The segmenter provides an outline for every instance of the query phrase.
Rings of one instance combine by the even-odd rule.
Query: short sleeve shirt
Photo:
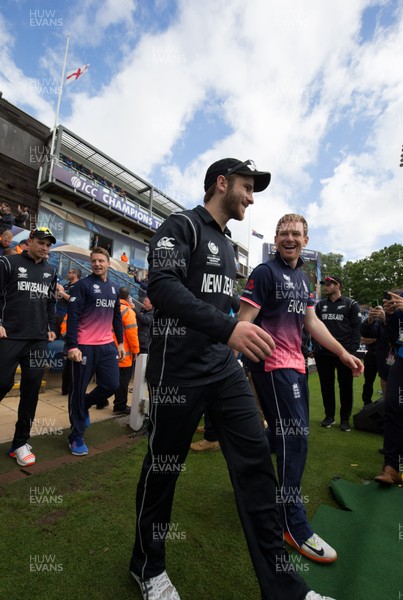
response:
[[[277,369],[290,368],[302,373],[305,373],[305,361],[301,350],[302,336],[302,330],[307,306],[313,310],[313,302],[310,298],[308,277],[298,268],[304,263],[300,258],[295,269],[285,262],[277,252],[274,258],[256,267],[251,274],[240,300],[251,304],[260,310],[255,323],[264,329],[274,340],[276,346],[271,356],[257,364],[253,363],[249,366],[251,370],[263,370],[267,372]]]

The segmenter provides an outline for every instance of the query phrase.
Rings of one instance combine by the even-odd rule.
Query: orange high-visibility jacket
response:
[[[139,354],[138,328],[137,325],[136,314],[127,301],[120,299],[120,306],[122,318],[124,334],[124,340],[125,358],[121,361],[119,361],[119,367],[130,367],[133,362],[132,354]],[[114,336],[115,345],[117,345],[117,341],[115,335]]]
[[[67,313],[66,313],[60,326],[60,334],[63,338],[66,334],[67,328],[67,317],[68,317]]]

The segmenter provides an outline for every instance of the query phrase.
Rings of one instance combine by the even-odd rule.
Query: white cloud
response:
[[[164,0],[146,5],[129,0],[81,1],[79,17],[72,21],[75,39],[79,41],[81,57],[98,45],[97,64],[90,70],[86,84],[69,91],[64,102],[71,100],[71,113],[65,124],[83,138],[188,206],[202,199],[204,172],[210,163],[224,156],[254,159],[259,168],[272,171],[272,183],[267,191],[258,195],[250,217],[251,227],[265,234],[265,241],[272,241],[275,224],[284,212],[303,212],[310,218],[311,246],[324,251],[336,251],[357,257],[376,248],[377,241],[389,228],[392,243],[398,240],[398,231],[390,227],[389,209],[402,216],[397,206],[399,185],[398,158],[402,136],[402,83],[400,61],[403,20],[401,7],[397,2],[393,23],[384,29],[379,22],[370,37],[363,41],[362,16],[365,8],[391,7],[385,0],[310,0],[300,5],[292,0],[254,0],[252,10],[245,9],[245,0],[183,0],[174,5],[165,29],[157,26],[159,13],[171,5]],[[248,243],[248,222],[233,226],[242,243]],[[208,135],[201,146],[195,132],[204,115]],[[111,56],[119,58],[109,79],[102,79],[102,65],[111,65]],[[1,47],[10,49],[12,42],[9,35]],[[115,45],[113,49],[103,42],[109,35]],[[38,115],[46,111],[46,104],[35,108]],[[358,220],[360,229],[360,243],[355,239]],[[42,65],[55,63],[51,54]],[[68,6],[71,15],[78,4]]]
[[[38,119],[46,121],[49,114],[52,109],[50,102],[44,99],[44,92],[45,88],[53,87],[53,82],[46,78],[40,77],[34,78],[26,76],[22,70],[18,67],[12,57],[12,52],[16,41],[14,37],[10,32],[7,22],[0,13],[0,89],[5,99],[17,105],[29,104],[31,110]]]
[[[83,0],[79,3],[80,11],[71,10],[71,15],[66,24],[74,37],[80,44],[88,46],[97,46],[103,42],[105,33],[108,29],[119,25],[125,28],[124,34],[121,30],[118,36],[128,35],[129,28],[134,27],[134,22],[133,18],[136,8],[136,4],[135,0]]]

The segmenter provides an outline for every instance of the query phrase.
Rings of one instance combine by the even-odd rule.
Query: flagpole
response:
[[[55,147],[56,131],[60,108],[63,89],[64,83],[65,72],[69,43],[70,36],[68,33],[67,36],[66,45],[63,65],[60,85],[59,90],[58,100],[56,109],[54,125],[51,146],[50,156],[52,160]],[[48,178],[51,179],[51,172]]]

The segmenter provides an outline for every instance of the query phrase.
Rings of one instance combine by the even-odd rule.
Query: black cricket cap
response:
[[[271,179],[271,174],[268,172],[264,172],[258,171],[253,160],[248,160],[243,162],[237,159],[231,158],[226,158],[215,162],[207,170],[204,182],[204,190],[207,191],[214,183],[215,185],[218,176],[222,175],[226,177],[232,174],[251,176],[254,178],[254,192],[261,192],[267,188]]]
[[[338,283],[341,287],[342,285],[342,281],[339,277],[335,276],[326,276],[324,280],[320,281],[321,286],[322,285],[324,285],[327,283]]]
[[[42,239],[40,240],[46,239],[50,239],[51,243],[54,244],[56,243],[56,239],[50,230],[46,227],[39,227],[34,230],[32,230],[29,236],[30,239],[35,238]]]

